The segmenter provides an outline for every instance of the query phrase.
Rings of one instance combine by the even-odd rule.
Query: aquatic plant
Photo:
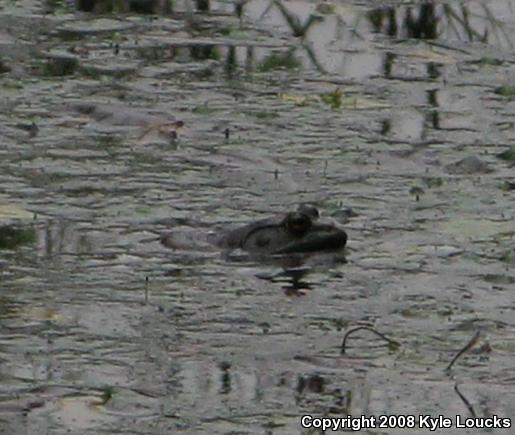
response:
[[[509,85],[503,85],[497,88],[496,88],[494,92],[499,95],[512,99],[515,97],[515,86]]]
[[[11,225],[4,225],[0,227],[0,249],[13,249],[21,245],[30,244],[35,242],[36,238],[36,230],[32,227],[19,227]]]
[[[274,51],[267,57],[265,59],[258,67],[258,71],[262,72],[266,72],[277,69],[283,68],[289,70],[295,69],[300,67],[301,63],[299,59],[295,56],[293,50],[289,50],[285,52],[280,52]]]
[[[506,150],[498,154],[497,155],[496,157],[511,163],[515,163],[515,147],[512,146]]]

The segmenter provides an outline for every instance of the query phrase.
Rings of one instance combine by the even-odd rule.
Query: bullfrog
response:
[[[217,240],[214,244],[225,249],[239,249],[256,255],[270,255],[305,254],[318,252],[335,251],[343,248],[347,240],[347,233],[332,223],[319,222],[319,211],[312,205],[300,205],[296,211],[289,212],[283,216],[261,220],[243,226],[228,232]]]
[[[178,249],[188,248],[188,244],[197,246],[201,249],[205,249],[210,244],[226,251],[239,249],[253,256],[263,257],[270,256],[283,256],[295,254],[309,254],[336,251],[345,247],[348,235],[334,223],[321,221],[318,210],[314,206],[308,205],[301,205],[295,210],[279,216],[256,221],[231,230],[215,232],[200,240],[198,232],[192,232],[188,235],[177,231],[165,234],[161,238],[161,242],[168,247]]]

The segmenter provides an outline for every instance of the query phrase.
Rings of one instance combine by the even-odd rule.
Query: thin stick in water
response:
[[[470,403],[463,394],[459,391],[457,382],[454,387],[455,392],[456,392],[462,401],[463,401],[471,415],[474,419],[476,417],[476,413],[475,413],[474,409]]]
[[[460,357],[474,346],[478,340],[480,336],[480,331],[478,330],[472,338],[457,354],[448,365],[446,368],[446,371],[449,371],[457,360]]]
[[[360,330],[367,330],[374,333],[375,334],[384,340],[388,342],[388,344],[394,348],[400,347],[400,343],[387,337],[383,334],[370,327],[366,326],[360,326],[347,331],[343,339],[341,347],[341,355],[345,354],[346,348],[346,342],[349,336],[353,333]]]

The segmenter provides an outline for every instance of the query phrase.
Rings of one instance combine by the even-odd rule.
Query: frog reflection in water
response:
[[[341,249],[345,246],[347,239],[347,234],[341,229],[331,223],[319,223],[319,212],[314,206],[301,205],[296,211],[288,213],[280,219],[274,218],[258,221],[233,230],[219,238],[215,244],[224,249],[241,249],[255,255],[274,255],[305,254],[321,252],[334,251]]]

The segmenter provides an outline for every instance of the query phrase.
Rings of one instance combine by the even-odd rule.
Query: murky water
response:
[[[175,2],[170,14],[148,15],[131,12],[102,15],[75,11],[71,5],[24,1],[3,3],[0,12],[0,223],[35,229],[38,241],[0,250],[0,432],[6,434],[319,433],[300,426],[300,416],[391,415],[495,416],[515,418],[514,226],[513,161],[515,103],[511,96],[515,82],[513,1],[469,2],[465,4],[378,5],[250,0],[237,15],[233,1],[210,2],[211,13],[199,13],[189,2]],[[293,209],[301,202],[316,203],[324,215],[344,224],[349,237],[345,263],[320,260],[286,275],[279,265],[227,258],[215,249],[167,249],[159,243],[159,235],[170,230],[183,234],[207,233]],[[344,356],[339,350],[346,330],[366,324],[402,344],[396,350],[365,329],[349,336]],[[446,372],[445,367],[479,330],[478,342]],[[481,433],[485,429],[453,427],[433,433]],[[382,428],[364,433],[400,433],[400,428]],[[348,218],[344,207],[351,207],[358,215]],[[427,433],[425,428],[413,428],[404,433]],[[515,433],[513,426],[493,433]]]

